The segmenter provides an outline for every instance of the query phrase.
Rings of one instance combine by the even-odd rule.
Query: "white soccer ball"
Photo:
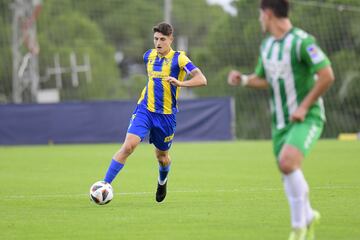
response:
[[[98,181],[91,186],[90,191],[90,199],[95,203],[99,205],[103,205],[109,203],[113,198],[113,191],[112,186],[104,181]]]

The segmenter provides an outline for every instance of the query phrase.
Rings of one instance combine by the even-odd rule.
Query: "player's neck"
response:
[[[276,19],[272,24],[270,32],[272,36],[279,40],[280,39],[282,39],[293,27],[291,21],[287,18],[282,18],[280,19]]]
[[[166,52],[160,53],[161,52],[157,53],[162,57],[168,56],[167,55],[171,50],[171,48],[169,48]]]

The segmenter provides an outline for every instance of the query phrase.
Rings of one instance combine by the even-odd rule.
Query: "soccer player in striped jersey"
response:
[[[263,41],[260,48],[260,54],[254,75],[243,75],[238,71],[234,70],[229,73],[228,80],[229,85],[242,85],[248,87],[261,89],[270,88],[271,92],[272,130],[273,150],[278,162],[278,166],[282,174],[285,192],[290,206],[292,230],[288,240],[314,240],[314,227],[321,215],[312,209],[309,199],[309,188],[301,169],[302,160],[309,152],[322,133],[325,120],[323,101],[321,97],[334,81],[334,75],[329,60],[311,35],[300,29],[293,26],[288,16],[289,6],[288,0],[261,0],[259,18],[262,28],[268,35]]]
[[[166,195],[167,178],[170,168],[171,160],[169,154],[169,150],[171,146],[175,131],[176,123],[176,114],[178,110],[177,101],[181,87],[193,87],[204,86],[207,84],[207,80],[199,68],[193,64],[183,51],[174,51],[171,47],[173,40],[173,29],[170,24],[163,22],[153,28],[153,39],[155,48],[146,51],[143,57],[144,62],[147,71],[148,81],[139,98],[137,106],[131,118],[126,137],[124,142],[120,149],[114,155],[104,179],[105,182],[111,183],[119,172],[123,167],[127,159],[144,137],[149,134],[149,141],[155,145],[155,154],[159,164],[159,175],[156,196],[156,202],[162,202]],[[186,75],[191,75],[190,79],[184,82]]]

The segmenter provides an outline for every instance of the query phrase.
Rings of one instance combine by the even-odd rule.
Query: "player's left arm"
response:
[[[173,85],[177,86],[178,87],[195,87],[206,86],[207,84],[207,80],[199,68],[195,68],[189,73],[191,77],[192,78],[186,81],[180,81],[175,78],[171,77],[168,77],[168,81]]]
[[[317,79],[313,87],[307,95],[303,100],[299,106],[291,116],[290,119],[292,121],[304,121],[304,120],[309,109],[318,99],[321,96],[328,90],[335,80],[333,70],[327,57],[322,51],[321,49],[317,47],[315,43],[310,41],[310,43],[305,45],[305,49],[303,52],[302,56],[305,62],[316,71]],[[314,50],[312,48],[318,48]]]
[[[333,83],[335,79],[333,71],[330,65],[326,67],[321,69],[317,72],[317,77],[318,79],[315,84],[311,91],[308,94],[303,100],[299,106],[292,115],[291,117],[291,121],[304,121],[306,115],[309,109],[318,99],[321,96],[326,92]]]
[[[185,71],[191,76],[191,79],[190,79],[186,81],[180,81],[177,79],[173,77],[170,76],[166,79],[173,85],[179,87],[195,87],[206,86],[207,84],[207,80],[206,78],[199,68],[196,67],[185,54],[184,52],[181,52],[179,58],[179,67]]]

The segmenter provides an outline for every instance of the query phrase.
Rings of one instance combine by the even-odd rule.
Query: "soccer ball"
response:
[[[99,205],[104,205],[110,202],[113,198],[113,191],[112,186],[104,181],[98,181],[91,186],[90,191],[90,200]]]

